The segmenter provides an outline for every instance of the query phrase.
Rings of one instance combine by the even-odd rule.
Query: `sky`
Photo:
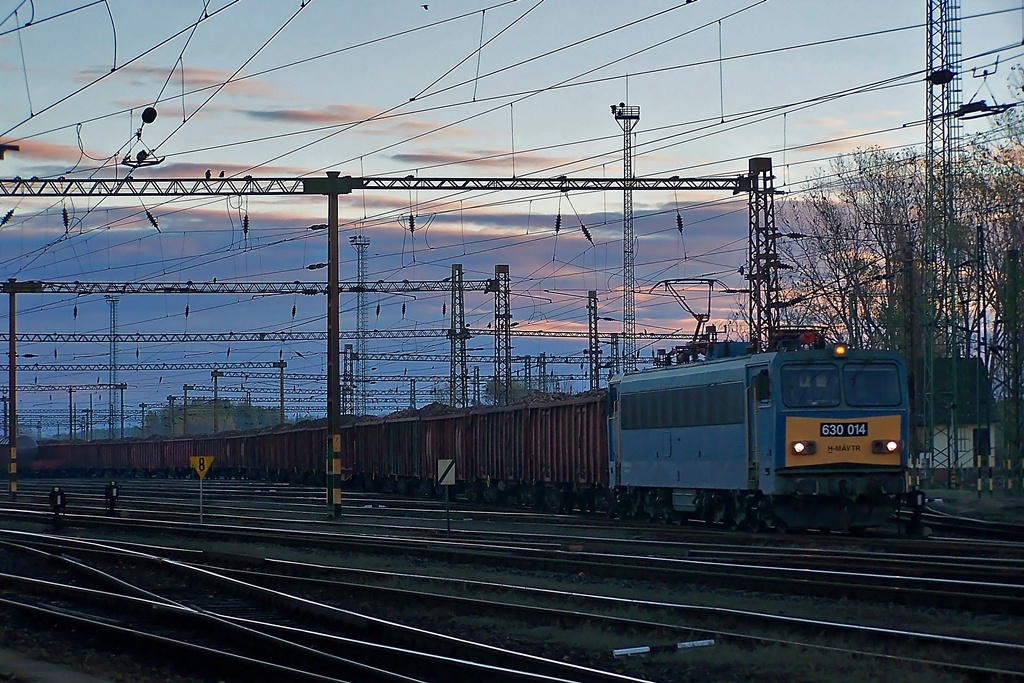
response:
[[[807,179],[827,173],[830,158],[865,147],[922,147],[924,140],[925,0],[723,0],[616,2],[593,0],[438,1],[256,0],[0,1],[0,142],[20,147],[0,161],[0,177],[136,178],[217,176],[295,177],[323,175],[453,177],[622,177],[623,136],[608,105],[622,103],[642,107],[633,140],[637,176],[736,177],[753,157],[772,157],[781,201],[798,201]],[[357,261],[348,237],[368,238],[367,280],[443,280],[459,262],[470,280],[492,277],[495,264],[509,264],[516,330],[586,331],[586,291],[598,292],[602,334],[622,329],[622,192],[419,192],[370,190],[343,197],[340,279],[356,280]],[[0,279],[112,282],[323,282],[326,236],[307,227],[327,221],[323,197],[282,197],[32,199],[0,197],[0,216],[15,211],[0,231]],[[636,191],[635,198],[637,330],[670,335],[672,339],[638,341],[641,358],[690,338],[694,319],[657,283],[682,278],[717,280],[710,319],[724,337],[743,338],[734,316],[746,303],[718,290],[741,286],[747,239],[747,197],[717,193]],[[118,331],[123,334],[326,330],[324,296],[137,295],[118,301]],[[1024,59],[1024,4],[1019,0],[961,0],[964,101],[1013,102],[1007,77]],[[292,414],[323,411],[322,383],[299,378],[327,372],[324,342],[120,344],[121,363],[287,363]],[[108,345],[72,342],[20,344],[19,387],[107,383]],[[18,333],[108,333],[112,311],[103,296],[19,295]],[[449,373],[447,363],[417,361],[416,354],[447,354],[445,338],[370,339],[369,352],[393,355],[367,367],[375,377],[417,376],[418,405],[431,401],[430,386]],[[447,329],[448,294],[422,293],[413,296],[367,295],[370,330]],[[210,370],[121,372],[130,424],[137,424],[140,403],[161,404],[188,384],[210,386]],[[19,393],[19,411],[49,431],[67,428],[67,391],[25,391]],[[586,340],[513,337],[513,355],[582,354]],[[272,405],[275,381],[222,378],[226,395]],[[465,296],[468,326],[483,329],[493,318],[493,296],[470,292]],[[407,384],[380,380],[371,390],[384,393],[372,412],[385,413],[407,404]],[[356,330],[356,300],[343,295],[340,330]],[[134,170],[119,163],[143,149],[163,162]],[[76,391],[76,412],[92,402],[103,413],[107,393]],[[471,356],[493,353],[493,337],[481,335],[469,341]],[[683,287],[690,306],[702,312],[706,290]],[[549,365],[549,372],[584,377],[580,365]],[[56,363],[91,366],[79,372],[56,372],[39,367]],[[967,133],[987,127],[984,119],[964,122]],[[144,108],[155,107],[158,118],[143,125]],[[579,390],[587,383],[566,379],[560,388]],[[0,324],[6,332],[10,321],[4,304]]]

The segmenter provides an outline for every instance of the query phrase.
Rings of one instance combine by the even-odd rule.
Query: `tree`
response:
[[[783,325],[824,327],[833,337],[859,347],[900,349],[905,346],[904,331],[907,314],[903,278],[908,252],[919,238],[918,218],[923,194],[923,182],[920,160],[912,150],[886,151],[875,148],[833,159],[829,173],[823,172],[811,181],[808,191],[799,199],[786,202],[778,213],[786,232],[796,232],[804,237],[779,242],[780,259],[793,267],[781,276],[782,300],[792,302],[781,311]]]

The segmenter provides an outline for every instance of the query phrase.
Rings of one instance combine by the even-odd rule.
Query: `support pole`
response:
[[[496,397],[501,405],[509,405],[512,379],[511,364],[511,338],[512,316],[510,304],[510,274],[508,265],[495,265],[494,277],[495,355]]]
[[[356,340],[354,362],[354,407],[353,414],[362,415],[367,413],[367,399],[368,380],[366,372],[367,336],[368,324],[366,275],[367,269],[366,256],[370,241],[362,235],[349,236],[350,243],[357,253],[357,293]]]
[[[463,269],[461,264],[453,264],[451,280],[451,317],[449,333],[451,358],[449,383],[450,387],[449,396],[451,405],[457,407],[466,407],[468,400],[468,365],[466,341],[470,336],[465,324],[464,291]]]
[[[775,225],[773,173],[771,157],[750,158],[748,164],[751,187],[749,202],[749,225],[747,278],[750,283],[749,307],[750,329],[750,343],[756,352],[767,350],[779,326],[780,314],[778,303],[779,286],[777,245],[778,233]]]
[[[288,363],[284,361],[278,361],[273,363],[273,367],[278,368],[279,370],[279,424],[282,425],[285,423],[285,404],[284,399],[285,391],[285,382],[284,371]]]
[[[184,384],[183,387],[183,402],[182,406],[183,426],[182,435],[187,437],[188,431],[188,392],[193,388],[192,385]]]
[[[326,195],[328,200],[328,224],[327,325],[327,438],[328,505],[336,518],[341,516],[341,477],[342,473],[340,421],[341,388],[340,307],[339,270],[339,194],[350,194],[353,187],[360,184],[361,180],[349,176],[343,177],[336,171],[328,171],[325,178],[303,178],[303,193]]]
[[[596,390],[599,386],[599,364],[600,350],[598,338],[598,314],[597,290],[589,290],[587,306],[588,318],[588,349],[587,354],[589,358],[589,370],[590,390]]]
[[[16,500],[17,492],[17,437],[18,433],[17,412],[17,361],[16,338],[16,305],[15,292],[12,287],[9,291],[9,385],[8,391],[10,400],[9,419],[9,495],[11,500]],[[15,281],[12,277],[9,282],[12,286]]]
[[[216,435],[219,431],[219,408],[218,385],[218,380],[225,374],[221,371],[216,369],[210,372],[213,383],[213,428]]]
[[[351,344],[345,344],[342,356],[341,397],[341,414],[355,414],[354,393],[355,395],[354,378],[354,367],[356,354]]]
[[[339,247],[339,193],[341,189],[337,183],[340,173],[336,171],[327,171],[328,183],[334,185],[328,188],[328,270],[327,353],[328,387],[327,412],[328,452],[331,494],[330,503],[334,517],[340,517],[341,503],[340,414],[340,339],[339,335],[340,312],[339,271],[340,264]]]
[[[172,394],[167,397],[169,408],[169,428],[168,432],[169,436],[174,437],[174,406],[175,398]]]
[[[120,410],[120,438],[124,440],[125,434],[125,421],[124,398],[124,392],[128,386],[124,383],[120,383],[118,387],[120,394],[119,406]]]

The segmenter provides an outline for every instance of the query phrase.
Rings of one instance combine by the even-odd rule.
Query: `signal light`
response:
[[[836,344],[833,348],[833,355],[836,357],[842,357],[846,355],[848,350],[846,344]]]

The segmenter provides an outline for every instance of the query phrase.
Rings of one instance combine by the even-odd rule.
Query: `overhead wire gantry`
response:
[[[663,190],[667,191],[692,190],[747,193],[750,219],[748,266],[745,276],[750,283],[750,338],[753,348],[763,348],[778,322],[775,240],[773,177],[769,158],[751,158],[748,173],[729,177],[680,178],[571,178],[564,176],[549,178],[468,178],[362,177],[342,176],[338,171],[328,171],[326,177],[258,178],[251,176],[224,178],[136,178],[130,175],[119,179],[17,178],[0,180],[0,197],[95,197],[155,197],[320,195],[328,197],[328,278],[327,285],[328,451],[331,497],[335,515],[340,515],[340,485],[341,477],[340,444],[341,356],[339,327],[339,197],[360,190],[511,191],[552,191]],[[7,282],[3,286],[10,299],[10,421],[12,433],[16,433],[16,294],[42,292],[30,283]],[[10,440],[10,494],[16,495],[16,439]],[[448,332],[460,338],[451,340],[461,360],[465,355],[465,339],[461,329]],[[496,347],[496,358],[508,358],[510,345]],[[635,348],[635,338],[626,343],[626,348]]]

